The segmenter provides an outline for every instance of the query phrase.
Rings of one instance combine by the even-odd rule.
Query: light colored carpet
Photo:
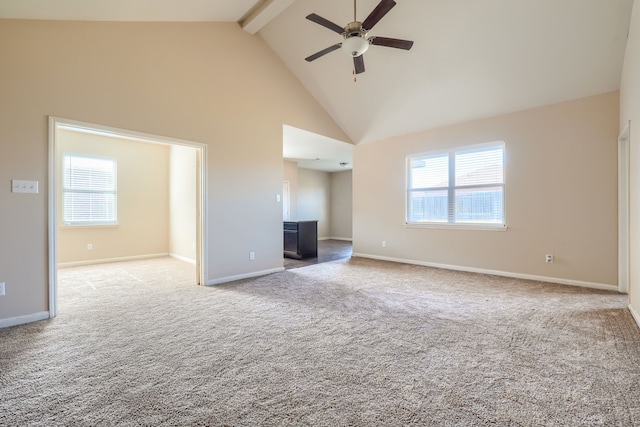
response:
[[[0,425],[131,425],[398,426],[402,425],[453,426],[493,425],[502,426],[640,426],[640,332],[626,308],[626,296],[594,290],[354,258],[301,268],[215,287],[192,286],[193,267],[169,258],[146,261],[60,269],[60,316],[53,320],[0,330]]]

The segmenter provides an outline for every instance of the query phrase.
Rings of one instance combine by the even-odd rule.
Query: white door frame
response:
[[[618,138],[618,291],[622,293],[629,293],[630,245],[630,140],[630,121]]]
[[[54,318],[57,314],[57,277],[58,263],[57,244],[58,226],[57,195],[58,167],[56,159],[56,139],[57,129],[62,127],[79,129],[97,132],[131,140],[153,143],[179,145],[191,147],[197,149],[198,167],[198,172],[196,195],[196,227],[197,231],[196,242],[196,279],[198,285],[207,285],[208,271],[207,265],[208,249],[206,240],[207,232],[207,217],[206,213],[207,199],[207,145],[200,143],[105,126],[49,116],[49,176],[48,199],[48,238],[49,308],[49,316]]]
[[[291,217],[290,212],[290,182],[285,180],[283,183],[282,199],[283,205],[283,221],[289,221]]]

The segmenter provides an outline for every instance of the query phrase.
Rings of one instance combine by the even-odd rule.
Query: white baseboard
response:
[[[352,238],[334,237],[321,237],[323,238],[318,238],[318,241],[335,240],[343,241],[347,241],[351,242],[352,240]]]
[[[169,253],[169,257],[188,263],[194,265],[196,265],[196,260],[179,255],[171,253]]]
[[[629,303],[628,308],[637,324],[640,328],[640,315]]]
[[[566,279],[517,273],[460,266],[434,263],[414,260],[401,259],[381,256],[357,253],[353,253],[352,256],[394,262],[418,265],[437,268],[459,271],[469,272],[493,275],[545,282],[596,289],[618,292],[618,286],[614,285]]]
[[[283,271],[284,267],[277,268],[255,272],[238,275],[225,277],[216,279],[212,279],[207,281],[207,286],[216,285],[229,282],[250,278],[262,276]]]
[[[150,254],[134,256],[122,257],[103,259],[80,261],[74,262],[58,263],[58,268],[70,267],[88,265],[109,263],[118,262],[138,260],[156,258],[165,257],[169,256],[169,253],[160,253],[156,254]]]
[[[40,312],[28,315],[4,319],[0,319],[0,329],[13,326],[21,325],[38,321],[49,319],[50,315],[48,311],[44,312]]]

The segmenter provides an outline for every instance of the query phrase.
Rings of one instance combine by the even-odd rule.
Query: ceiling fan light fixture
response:
[[[342,43],[342,48],[349,56],[353,57],[357,57],[361,55],[366,52],[370,45],[368,40],[362,37],[358,36],[353,36],[345,39]]]

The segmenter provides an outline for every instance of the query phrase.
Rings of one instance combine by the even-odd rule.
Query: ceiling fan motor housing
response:
[[[344,37],[346,38],[354,36],[366,37],[367,33],[367,32],[362,26],[362,22],[356,21],[350,23],[345,26],[344,31]]]

